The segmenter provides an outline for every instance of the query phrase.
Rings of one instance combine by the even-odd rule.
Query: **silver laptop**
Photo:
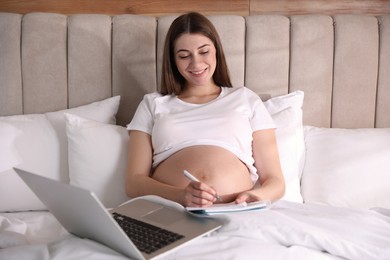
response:
[[[215,219],[195,217],[184,211],[142,198],[134,200],[117,208],[108,211],[99,200],[94,193],[84,189],[66,184],[19,169],[13,168],[17,173],[46,206],[48,209],[69,232],[79,237],[91,239],[106,245],[115,250],[133,259],[154,259],[165,255],[195,239],[214,231],[222,226],[222,221]],[[157,243],[143,242],[144,237],[153,234],[157,239]],[[123,228],[120,226],[128,226]]]

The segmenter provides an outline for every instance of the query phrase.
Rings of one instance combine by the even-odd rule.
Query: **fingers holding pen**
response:
[[[187,206],[199,206],[204,207],[211,206],[216,200],[216,196],[217,194],[215,190],[206,184],[201,182],[193,181],[191,181],[187,186],[185,190],[185,199]]]
[[[185,198],[187,206],[202,206],[200,207],[207,206],[211,206],[217,199],[221,200],[217,193],[213,188],[202,182],[185,169],[183,173],[186,178],[190,180],[190,182],[186,189],[186,198]]]

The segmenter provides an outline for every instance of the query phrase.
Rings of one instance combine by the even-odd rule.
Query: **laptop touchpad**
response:
[[[159,209],[158,209],[147,214],[142,217],[143,218],[148,220],[165,225],[169,225],[176,222],[177,221],[183,217],[183,215],[175,210],[172,210],[168,208],[163,207]]]

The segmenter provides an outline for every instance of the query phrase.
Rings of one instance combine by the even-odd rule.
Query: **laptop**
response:
[[[69,232],[79,237],[92,239],[105,245],[133,259],[155,259],[166,255],[190,242],[215,230],[222,226],[222,221],[217,219],[195,217],[185,211],[143,197],[131,201],[111,210],[107,210],[94,193],[84,189],[59,182],[18,168],[13,168],[16,172],[46,206],[48,209]],[[142,241],[144,237],[153,234],[156,238],[156,243]]]

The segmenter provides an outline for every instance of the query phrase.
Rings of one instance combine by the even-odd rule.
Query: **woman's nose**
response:
[[[201,62],[201,57],[198,55],[193,55],[191,61],[192,64],[194,65],[195,64],[199,64],[197,63]]]

